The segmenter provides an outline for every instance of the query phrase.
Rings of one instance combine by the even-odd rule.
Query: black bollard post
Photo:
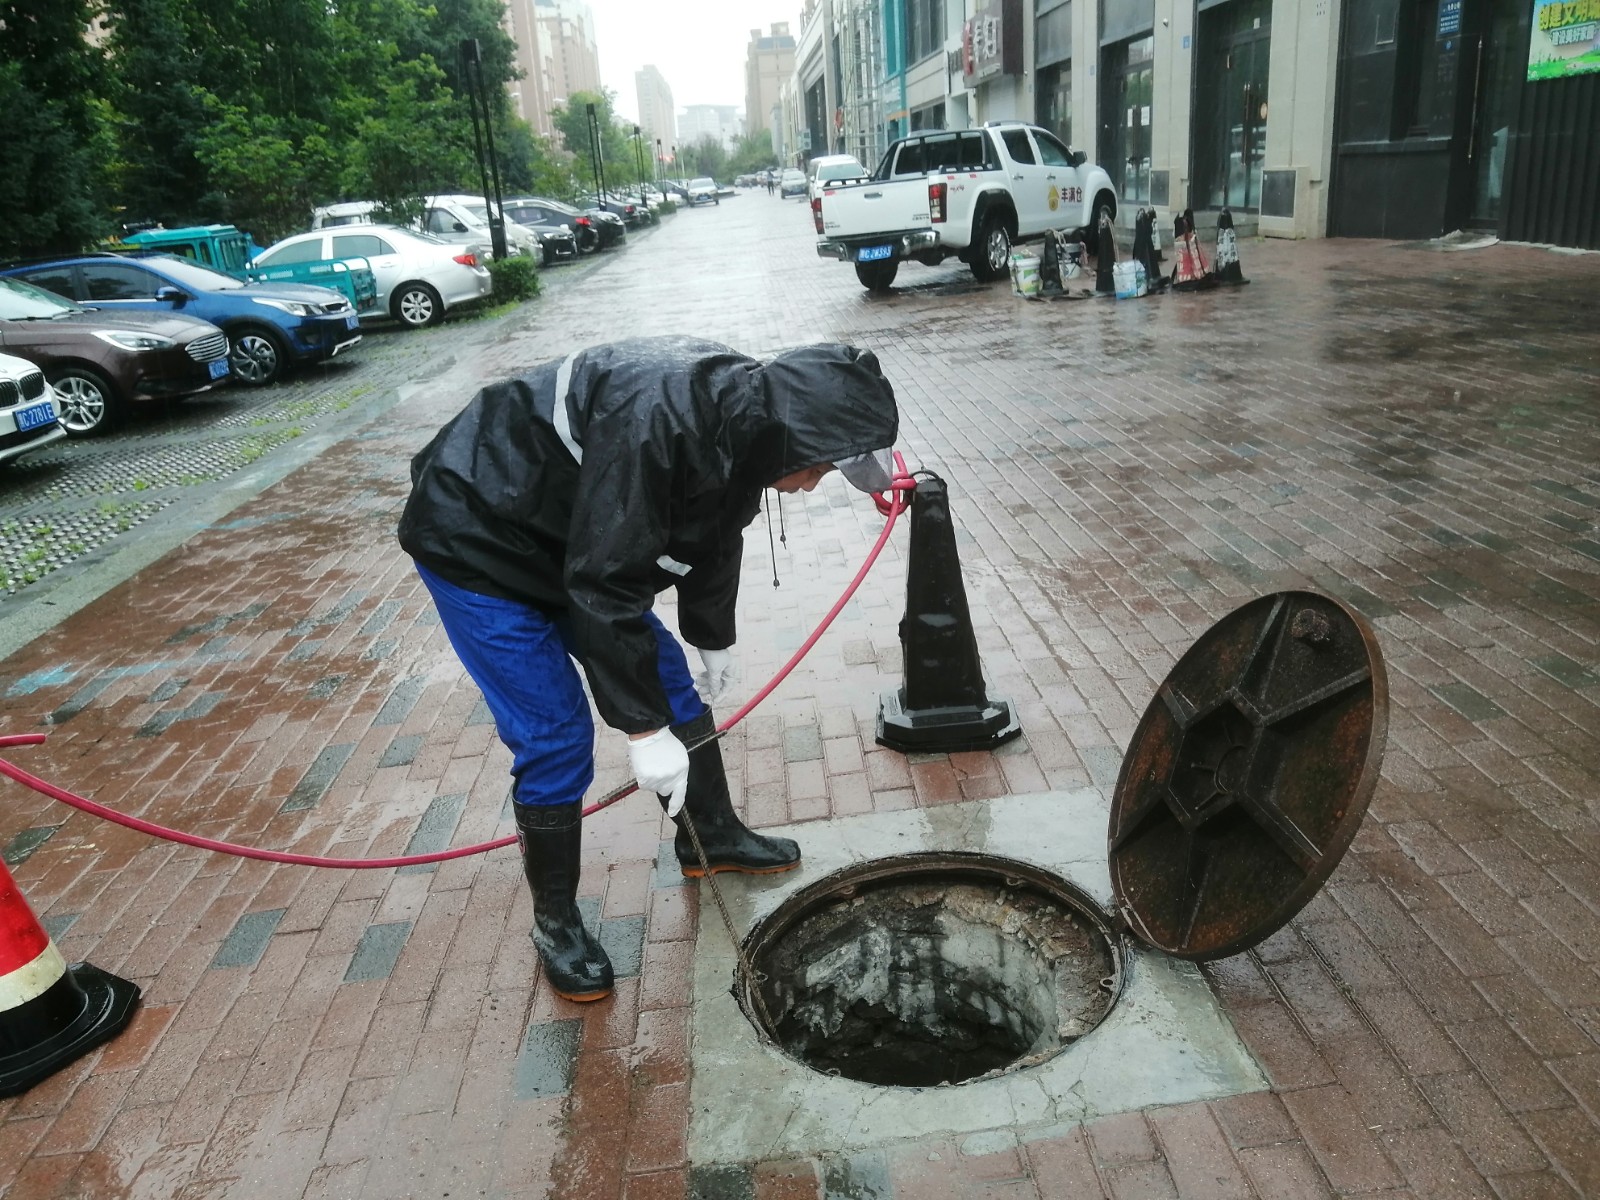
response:
[[[1115,294],[1114,267],[1116,259],[1112,227],[1109,215],[1102,214],[1097,228],[1095,256],[1096,262],[1096,295],[1111,296]]]
[[[1214,278],[1220,285],[1247,285],[1250,281],[1243,276],[1237,248],[1237,240],[1230,210],[1225,207],[1219,213],[1213,265]]]
[[[988,697],[960,569],[947,486],[938,476],[920,475],[911,505],[906,611],[900,625],[904,680],[902,688],[881,695],[875,741],[900,752],[944,752],[990,750],[1019,735],[1021,726],[1008,701]]]

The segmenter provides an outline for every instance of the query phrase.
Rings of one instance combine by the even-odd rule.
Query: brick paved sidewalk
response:
[[[1372,618],[1388,662],[1393,711],[1384,777],[1358,842],[1323,894],[1257,951],[1207,968],[1226,1012],[1274,1086],[1225,1100],[795,1161],[687,1163],[690,967],[699,920],[695,891],[655,865],[664,829],[656,807],[633,798],[590,820],[582,890],[623,977],[613,1002],[579,1008],[552,997],[539,979],[520,864],[507,852],[408,871],[320,872],[216,858],[102,826],[8,785],[0,835],[20,884],[65,951],[140,982],[145,1005],[122,1037],[21,1097],[0,1102],[0,1179],[6,1197],[674,1197],[1497,1196],[1505,1200],[1600,1195],[1600,534],[1600,345],[1584,322],[1600,261],[1510,246],[1463,254],[1367,243],[1245,244],[1245,290],[1129,303],[1026,304],[952,269],[907,268],[891,298],[866,297],[845,266],[814,259],[804,209],[758,195],[677,216],[626,259],[504,325],[504,339],[123,585],[0,665],[0,730],[47,730],[48,745],[12,754],[27,769],[143,816],[207,834],[302,851],[378,856],[505,835],[506,757],[392,537],[409,455],[484,380],[583,343],[630,333],[696,332],[757,352],[824,337],[877,350],[904,401],[904,449],[951,480],[976,628],[993,687],[1018,703],[1026,738],[1003,753],[907,760],[872,745],[876,693],[897,681],[903,537],[810,660],[724,749],[750,821],[766,826],[1110,782],[1138,715],[1177,656],[1215,619],[1257,593],[1307,585],[1338,593]],[[740,641],[747,687],[790,652],[849,577],[881,522],[836,481],[786,506],[775,563],[761,524],[748,537]],[[601,737],[598,791],[623,778],[621,740]]]

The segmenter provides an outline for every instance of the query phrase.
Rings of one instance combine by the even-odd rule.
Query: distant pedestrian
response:
[[[770,172],[766,174],[766,185],[769,196],[773,195],[775,190],[774,178]]]
[[[743,530],[760,512],[762,491],[809,492],[835,467],[861,491],[887,490],[898,413],[892,389],[872,353],[836,344],[804,346],[761,362],[709,341],[652,337],[593,347],[484,388],[411,462],[412,491],[399,525],[400,544],[414,559],[455,651],[481,690],[512,758],[513,808],[536,917],[534,939],[553,991],[571,1000],[598,1000],[613,989],[611,962],[577,909],[583,796],[593,780],[594,721],[574,661],[585,671],[600,718],[627,736],[630,764],[642,789],[658,794],[669,816],[691,814],[712,871],[777,872],[799,865],[796,842],[752,833],[735,814],[717,741],[687,750],[716,729],[709,706],[731,683]],[[703,661],[702,699],[681,647],[652,611],[655,595],[676,588],[680,629]],[[681,819],[674,849],[684,875],[703,874]]]

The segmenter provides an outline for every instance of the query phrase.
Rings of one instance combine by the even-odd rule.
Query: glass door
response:
[[[1474,186],[1469,223],[1479,226],[1497,227],[1501,210],[1502,182],[1526,56],[1517,37],[1521,4],[1508,0],[1490,0],[1484,31],[1479,35],[1474,67],[1475,93],[1469,157]]]
[[[1200,13],[1195,148],[1195,198],[1204,206],[1257,209],[1267,127],[1270,32],[1270,0],[1230,0]]]
[[[1150,201],[1152,99],[1153,91],[1153,35],[1106,47],[1103,59],[1103,107],[1101,161],[1116,186],[1122,205]]]

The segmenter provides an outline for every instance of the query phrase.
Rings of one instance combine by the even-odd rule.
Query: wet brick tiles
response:
[[[506,851],[405,871],[320,871],[214,857],[92,822],[7,785],[0,845],[61,949],[139,982],[145,1002],[122,1036],[0,1108],[0,1191],[6,1197],[527,1197],[738,1200],[1372,1196],[1544,1200],[1600,1194],[1600,343],[1580,320],[1600,281],[1597,261],[1506,245],[1462,255],[1377,243],[1246,243],[1247,289],[1134,303],[1026,304],[950,269],[907,268],[889,298],[864,295],[845,266],[814,259],[804,209],[752,194],[713,211],[683,213],[575,286],[501,321],[463,325],[425,388],[0,665],[0,729],[48,731],[48,744],[11,753],[30,770],[136,814],[213,836],[313,853],[379,857],[507,836],[507,758],[392,537],[410,456],[480,383],[582,344],[628,334],[688,331],[759,352],[829,337],[877,351],[902,397],[904,450],[950,480],[977,636],[993,690],[1016,703],[1026,736],[997,754],[897,756],[872,743],[876,693],[898,681],[904,538],[785,687],[723,744],[739,805],[753,824],[772,825],[1114,781],[1123,746],[1165,671],[1210,622],[1261,591],[1309,585],[1341,595],[1372,619],[1387,660],[1392,710],[1383,779],[1350,855],[1300,916],[1253,951],[1205,970],[1273,1088],[1225,1100],[796,1161],[688,1162],[689,972],[699,916],[654,804],[626,800],[589,821],[581,897],[620,969],[612,1001],[576,1007],[540,980],[520,864]],[[785,502],[775,556],[759,524],[748,539],[739,646],[746,688],[786,658],[852,573],[880,523],[836,481]],[[625,772],[620,739],[600,737],[597,794]]]

